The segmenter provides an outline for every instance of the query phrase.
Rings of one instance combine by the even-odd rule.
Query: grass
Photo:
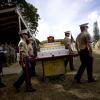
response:
[[[63,77],[62,77],[50,79],[49,81],[44,82],[39,79],[41,78],[36,77],[34,78],[33,76],[32,81],[33,87],[36,88],[36,92],[31,93],[27,93],[25,92],[25,88],[24,83],[21,87],[21,91],[20,93],[16,93],[12,85],[15,80],[17,79],[18,75],[15,75],[17,74],[3,76],[4,83],[8,86],[5,88],[0,89],[0,100],[100,100],[100,95],[99,97],[100,91],[100,82],[98,81],[94,83],[88,83],[87,80],[87,76],[86,71],[83,75],[82,79],[83,83],[81,84],[77,84],[73,79],[76,72],[71,72],[69,69],[69,67],[67,67],[67,72],[64,79]],[[100,54],[95,52],[94,51],[94,56],[95,60],[94,61],[94,74],[97,79],[100,80]],[[78,68],[80,63],[79,58],[75,58],[74,60],[74,64],[76,68],[77,70]]]

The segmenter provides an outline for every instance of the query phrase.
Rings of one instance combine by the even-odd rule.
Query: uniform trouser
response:
[[[0,85],[2,83],[2,79],[1,74],[0,72]]]
[[[29,58],[25,57],[24,59],[25,67],[22,66],[23,71],[21,75],[18,79],[14,84],[14,86],[19,88],[22,84],[25,80],[26,86],[26,90],[33,88],[32,87],[31,80],[30,67],[31,69],[30,64]]]
[[[80,80],[83,73],[86,67],[87,72],[88,80],[91,80],[89,81],[93,80],[93,74],[92,76],[93,72],[93,59],[92,55],[91,57],[87,48],[84,49],[79,52],[79,53],[81,64],[79,69],[75,77],[76,77],[77,80]]]
[[[1,76],[0,74],[0,83],[2,83]]]
[[[2,83],[2,75],[1,75],[3,72],[3,65],[5,62],[5,58],[4,53],[0,53],[0,83]]]
[[[68,55],[65,60],[65,69],[69,61],[70,70],[74,70],[73,60],[73,56],[72,55]]]
[[[0,83],[2,83],[1,77],[2,69],[2,62],[0,60]]]
[[[0,63],[0,85],[2,82],[2,73],[1,75],[2,71],[2,65]]]
[[[31,67],[30,69],[32,77],[33,76],[37,75],[36,74],[35,68],[36,62],[31,59],[30,61]]]

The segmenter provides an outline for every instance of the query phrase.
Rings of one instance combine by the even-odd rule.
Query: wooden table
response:
[[[66,55],[56,56],[52,55],[52,57],[36,58],[35,57],[36,62],[42,62],[42,66],[43,76],[43,80],[45,80],[45,78],[51,76],[62,75],[66,73],[64,62],[64,59],[70,55]],[[77,57],[79,55],[77,54],[70,54],[74,57]]]

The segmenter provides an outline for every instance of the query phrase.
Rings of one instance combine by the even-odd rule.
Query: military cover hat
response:
[[[88,29],[88,23],[85,23],[78,26],[82,27],[87,27]]]
[[[69,35],[70,33],[70,31],[65,31],[65,33],[64,31],[65,35]]]

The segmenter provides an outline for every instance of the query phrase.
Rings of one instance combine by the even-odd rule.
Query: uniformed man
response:
[[[2,44],[0,44],[0,88],[6,87],[6,86],[2,81],[2,74],[1,76],[3,66],[4,60],[4,52]]]
[[[67,65],[69,61],[70,69],[71,70],[73,70],[71,71],[75,70],[73,63],[73,56],[70,54],[73,54],[73,51],[71,47],[71,39],[69,38],[70,34],[70,31],[66,31],[65,34],[64,42],[65,48],[65,49],[69,49],[69,56],[66,57],[65,64],[65,68]]]
[[[19,53],[20,59],[19,57],[20,61],[19,61],[21,66],[22,66],[23,71],[21,75],[18,80],[14,83],[14,87],[16,88],[16,92],[19,92],[20,85],[24,82],[25,79],[26,85],[26,91],[29,92],[33,92],[36,90],[32,88],[31,80],[30,67],[30,63],[28,51],[28,44],[27,46],[28,35],[27,30],[22,30],[20,33],[20,37],[21,39],[18,45],[19,49]]]
[[[87,29],[88,29],[88,23],[87,23],[80,25],[80,27],[81,33],[77,36],[76,41],[76,48],[78,52],[80,57],[81,65],[75,77],[75,81],[76,79],[77,83],[81,83],[80,79],[81,81],[81,77],[86,67],[87,71],[88,79],[88,82],[95,82],[95,80],[93,76],[93,58],[92,53],[91,40],[90,36]]]

